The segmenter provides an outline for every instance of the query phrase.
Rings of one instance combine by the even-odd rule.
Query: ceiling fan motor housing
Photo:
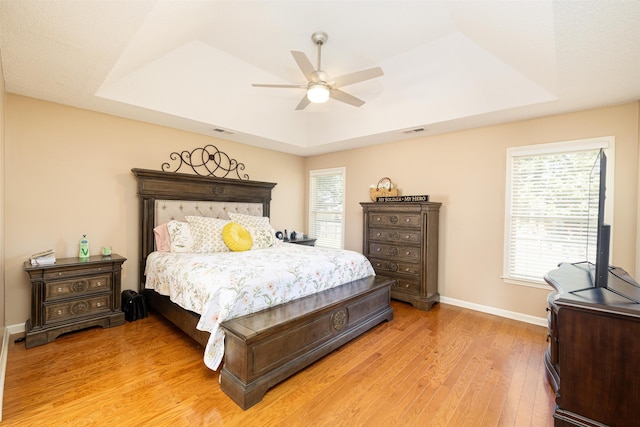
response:
[[[321,31],[317,31],[312,34],[311,38],[315,45],[321,45],[325,43],[328,39],[328,37],[327,33]]]

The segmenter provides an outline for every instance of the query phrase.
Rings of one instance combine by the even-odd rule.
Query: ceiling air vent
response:
[[[219,128],[213,128],[213,131],[217,133],[221,133],[231,135],[233,135],[233,132],[229,131],[225,129]]]
[[[407,129],[400,131],[401,133],[406,134],[410,134],[424,132],[426,129],[423,127],[418,127],[420,128],[415,128]]]

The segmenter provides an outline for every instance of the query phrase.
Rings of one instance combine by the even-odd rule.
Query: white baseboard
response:
[[[2,342],[2,346],[0,350],[0,421],[2,421],[2,407],[5,377],[7,362],[7,358],[9,341],[10,337],[9,328],[5,327],[3,331]]]
[[[0,421],[2,421],[2,411],[4,387],[6,370],[7,364],[8,352],[8,348],[10,341],[10,337],[15,334],[25,333],[25,325],[23,322],[22,324],[10,325],[5,327],[3,331],[2,340],[2,346],[0,349]]]
[[[7,331],[8,329],[9,335],[12,335],[25,332],[25,325],[26,324],[23,323],[19,324],[10,325],[6,326]]]
[[[495,315],[536,325],[545,327],[548,327],[548,322],[546,317],[537,317],[524,314],[482,305],[469,302],[441,296],[440,298],[440,302],[457,306],[477,311]]]

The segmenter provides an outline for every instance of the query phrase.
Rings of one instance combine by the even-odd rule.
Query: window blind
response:
[[[335,169],[315,170],[310,172],[309,232],[311,237],[316,238],[316,246],[335,248],[343,248],[344,231],[344,207],[345,173],[344,167]]]
[[[542,283],[544,274],[557,267],[559,262],[582,262],[595,257],[595,248],[593,244],[597,231],[593,224],[593,193],[593,180],[599,178],[594,167],[600,147],[592,147],[570,151],[558,151],[556,145],[550,144],[555,148],[546,151],[542,148],[523,154],[513,154],[509,156],[506,220],[505,255],[505,278]]]

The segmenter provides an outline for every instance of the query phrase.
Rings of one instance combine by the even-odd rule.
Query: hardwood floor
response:
[[[10,343],[4,395],[3,425],[36,426],[279,426],[536,426],[553,426],[553,394],[544,377],[543,355],[547,345],[545,328],[438,303],[431,312],[418,311],[407,304],[393,301],[395,319],[378,326],[268,391],[262,402],[244,412],[219,389],[217,374],[203,366],[201,347],[154,313],[148,318],[109,329],[91,329],[62,336],[52,343],[26,350],[23,343]]]

